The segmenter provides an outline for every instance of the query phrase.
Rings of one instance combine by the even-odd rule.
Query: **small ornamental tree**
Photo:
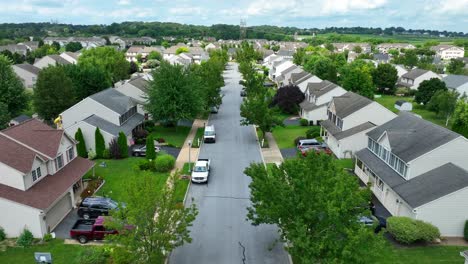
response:
[[[305,97],[298,86],[294,85],[288,85],[283,87],[279,88],[277,92],[273,98],[272,103],[273,106],[278,106],[283,112],[291,114],[298,112],[299,105],[304,99]]]
[[[120,151],[121,157],[124,158],[128,157],[128,151],[127,138],[125,134],[121,131],[120,133],[119,131],[118,143]]]
[[[96,154],[96,158],[102,158],[105,148],[105,141],[103,136],[100,131],[99,127],[97,127],[95,131],[95,144]]]
[[[75,134],[75,138],[78,142],[77,146],[77,150],[78,156],[85,158],[89,157],[88,156],[86,145],[83,134],[81,128],[79,128]]]
[[[152,135],[149,135],[146,139],[146,158],[150,160],[154,160],[156,157],[156,155],[154,143],[154,139]]]
[[[425,80],[421,82],[415,95],[415,101],[420,104],[424,104],[424,105],[428,103],[437,91],[446,91],[447,89],[446,84],[441,80],[437,78],[432,78],[429,80]]]
[[[111,158],[115,159],[119,159],[121,158],[121,154],[120,147],[116,139],[114,138],[110,141],[109,146],[109,153]]]
[[[466,222],[465,220],[464,233],[464,238],[467,242],[468,240],[468,219]]]

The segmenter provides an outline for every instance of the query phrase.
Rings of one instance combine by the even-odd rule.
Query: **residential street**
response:
[[[187,201],[190,205],[192,197],[200,212],[191,230],[192,243],[184,245],[173,252],[170,259],[170,264],[198,263],[211,264],[273,263],[277,264],[288,263],[288,256],[282,245],[278,240],[279,236],[276,227],[267,225],[253,226],[246,220],[247,208],[250,204],[249,197],[249,188],[250,178],[243,174],[243,170],[252,162],[261,162],[260,150],[256,141],[254,130],[251,126],[240,126],[240,112],[239,108],[242,101],[240,96],[241,86],[238,84],[241,76],[237,69],[237,64],[230,63],[224,76],[226,84],[222,91],[224,95],[223,102],[218,114],[212,114],[209,123],[214,125],[216,130],[216,144],[205,144],[201,147],[199,158],[211,158],[211,172],[208,184],[193,184],[190,189]]]

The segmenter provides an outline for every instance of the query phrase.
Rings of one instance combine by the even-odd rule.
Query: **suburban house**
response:
[[[435,51],[437,56],[444,60],[448,60],[452,59],[463,58],[464,56],[464,47],[460,47],[452,45],[448,45],[444,44],[442,45],[433,46],[432,45],[431,50]]]
[[[467,161],[468,153],[468,139],[454,132],[425,120],[407,112],[401,112],[398,117],[366,133],[366,147],[356,153],[356,160],[355,173],[365,183],[370,183],[372,192],[390,213],[395,216],[405,216],[431,223],[439,228],[442,236],[455,237],[462,237],[465,222],[468,218],[468,165]]]
[[[409,88],[413,90],[418,89],[420,83],[424,81],[425,80],[429,80],[433,78],[436,78],[441,79],[441,77],[432,71],[415,68],[404,74],[399,78],[398,85]]]
[[[276,54],[277,56],[282,57],[286,59],[290,59],[292,60],[293,58],[293,54],[294,56],[295,51],[291,49],[280,49]]]
[[[395,103],[394,107],[399,110],[402,111],[412,111],[413,106],[412,103],[404,100],[397,100]]]
[[[401,78],[402,76],[408,72],[408,71],[403,65],[399,65],[393,64],[393,65],[396,69],[397,70],[397,74],[398,78]]]
[[[11,52],[12,53],[17,53],[21,55],[26,56],[28,51],[32,51],[31,50],[27,45],[21,44],[12,44],[8,45],[0,46],[0,52],[7,50]]]
[[[105,39],[101,37],[47,37],[44,39],[44,43],[50,45],[54,42],[55,42],[59,43],[62,47],[66,45],[71,42],[79,42],[82,46],[83,48],[88,49],[106,45],[106,39]]]
[[[136,62],[137,60],[137,56],[139,56],[140,55],[143,60],[147,60],[148,55],[152,52],[157,52],[161,54],[162,56],[163,51],[163,47],[156,47],[138,46],[131,46],[127,51],[125,55],[127,61],[132,62]]]
[[[376,102],[352,92],[348,92],[340,96],[334,97],[328,105],[326,114],[328,118],[320,123],[321,127],[321,135],[330,149],[339,159],[346,158],[352,158],[357,151],[365,147],[367,143],[365,133],[379,125],[387,122],[396,117],[394,113]]]
[[[376,46],[376,47],[380,53],[384,53],[386,54],[391,50],[395,50],[400,51],[403,49],[407,50],[408,49],[415,49],[415,46],[411,44],[405,43],[383,43]]]
[[[464,75],[448,75],[441,80],[446,83],[447,88],[457,91],[460,95],[460,96],[467,95],[468,97],[468,76]]]
[[[143,115],[146,115],[146,111],[145,111],[143,106],[147,103],[147,93],[149,85],[149,81],[147,77],[143,76],[135,76],[128,80],[122,81],[115,84],[115,89],[121,93],[133,99],[137,104],[137,112]]]
[[[207,51],[212,50],[221,49],[221,46],[217,43],[210,43],[206,45],[204,49]]]
[[[377,54],[373,54],[373,60],[377,62],[377,64],[386,63],[388,63],[390,61],[390,57],[389,54],[385,53],[375,53]]]
[[[133,132],[140,128],[144,120],[144,116],[137,112],[138,104],[135,100],[127,96],[113,88],[109,88],[98,93],[92,95],[84,99],[70,108],[64,111],[61,115],[61,125],[69,135],[75,135],[76,131],[81,128],[88,149],[95,150],[95,131],[98,126],[104,138],[106,147],[112,139],[118,137],[119,132],[124,132],[127,137],[127,144],[133,145]]]
[[[78,60],[78,57],[82,54],[78,52],[64,52],[60,54],[60,56],[72,64],[76,64]]]
[[[289,67],[281,71],[276,71],[275,78],[275,82],[277,83],[278,87],[281,87],[290,83],[290,80],[291,74],[303,72],[303,69],[293,64]]]
[[[318,77],[305,71],[304,71],[296,73],[292,73],[290,78],[289,81],[290,84],[298,86],[301,91],[301,92],[305,93],[308,85],[310,83],[320,83],[322,80]]]
[[[275,63],[275,61],[272,65],[272,67],[269,72],[269,78],[274,81],[276,81],[276,77],[280,76],[282,72],[289,68],[293,66],[295,66],[292,61],[283,59]]]
[[[339,96],[343,95],[347,93],[347,91],[341,87],[327,80],[319,82],[309,82],[306,89],[304,93],[305,97],[304,101],[300,105],[300,114],[301,118],[308,120],[310,124],[314,125],[318,125],[322,120],[327,120],[327,109],[328,105],[333,98]]]
[[[94,166],[93,162],[77,156],[76,147],[77,142],[63,131],[52,128],[35,119],[29,120],[6,129],[0,132],[0,209],[2,213],[0,220],[0,226],[3,227],[8,237],[18,237],[26,227],[37,238],[41,238],[46,234],[51,232],[75,206],[76,200],[79,196],[83,188],[82,177]]]
[[[36,59],[34,66],[40,69],[41,69],[45,68],[49,66],[66,65],[72,64],[72,62],[71,62],[59,55],[47,55],[39,59]]]
[[[367,43],[332,43],[332,44],[334,47],[336,52],[341,53],[347,50],[349,51],[353,51],[357,46],[361,47],[362,51],[361,53],[370,53],[371,51],[371,45]],[[323,47],[325,47],[325,45],[320,45]]]
[[[200,64],[202,64],[200,63],[209,59],[209,55],[203,48],[199,47],[188,47],[184,44],[178,44],[175,46],[173,46],[163,51],[163,57],[164,59],[169,61],[171,57],[178,55],[186,54],[185,55],[186,57],[191,60],[191,63]],[[182,47],[186,47],[189,51],[184,53],[177,54],[177,50]]]
[[[172,55],[164,60],[166,60],[168,62],[173,65],[180,65],[187,66],[191,64],[192,63],[192,59],[189,56],[181,54],[179,55]]]
[[[40,69],[30,64],[26,63],[22,64],[17,64],[12,66],[13,69],[15,73],[19,78],[22,82],[26,89],[33,89],[35,86]]]

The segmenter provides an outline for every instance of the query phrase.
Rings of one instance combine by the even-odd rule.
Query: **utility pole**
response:
[[[245,19],[241,19],[240,22],[240,40],[246,39],[247,31],[247,23]]]

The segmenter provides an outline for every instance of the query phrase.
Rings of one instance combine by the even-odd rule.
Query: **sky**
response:
[[[401,26],[408,29],[426,29],[468,32],[468,0],[327,0],[323,1],[311,0],[201,0],[194,1],[184,0],[9,0],[0,0],[0,23],[43,22],[56,21],[60,23],[85,24],[109,24],[114,22],[133,21],[151,21],[172,22],[201,25],[224,24],[239,24],[241,19],[246,19],[247,25],[260,25],[293,26],[301,28],[321,28],[334,26],[343,27],[361,26],[366,27],[382,27]]]

